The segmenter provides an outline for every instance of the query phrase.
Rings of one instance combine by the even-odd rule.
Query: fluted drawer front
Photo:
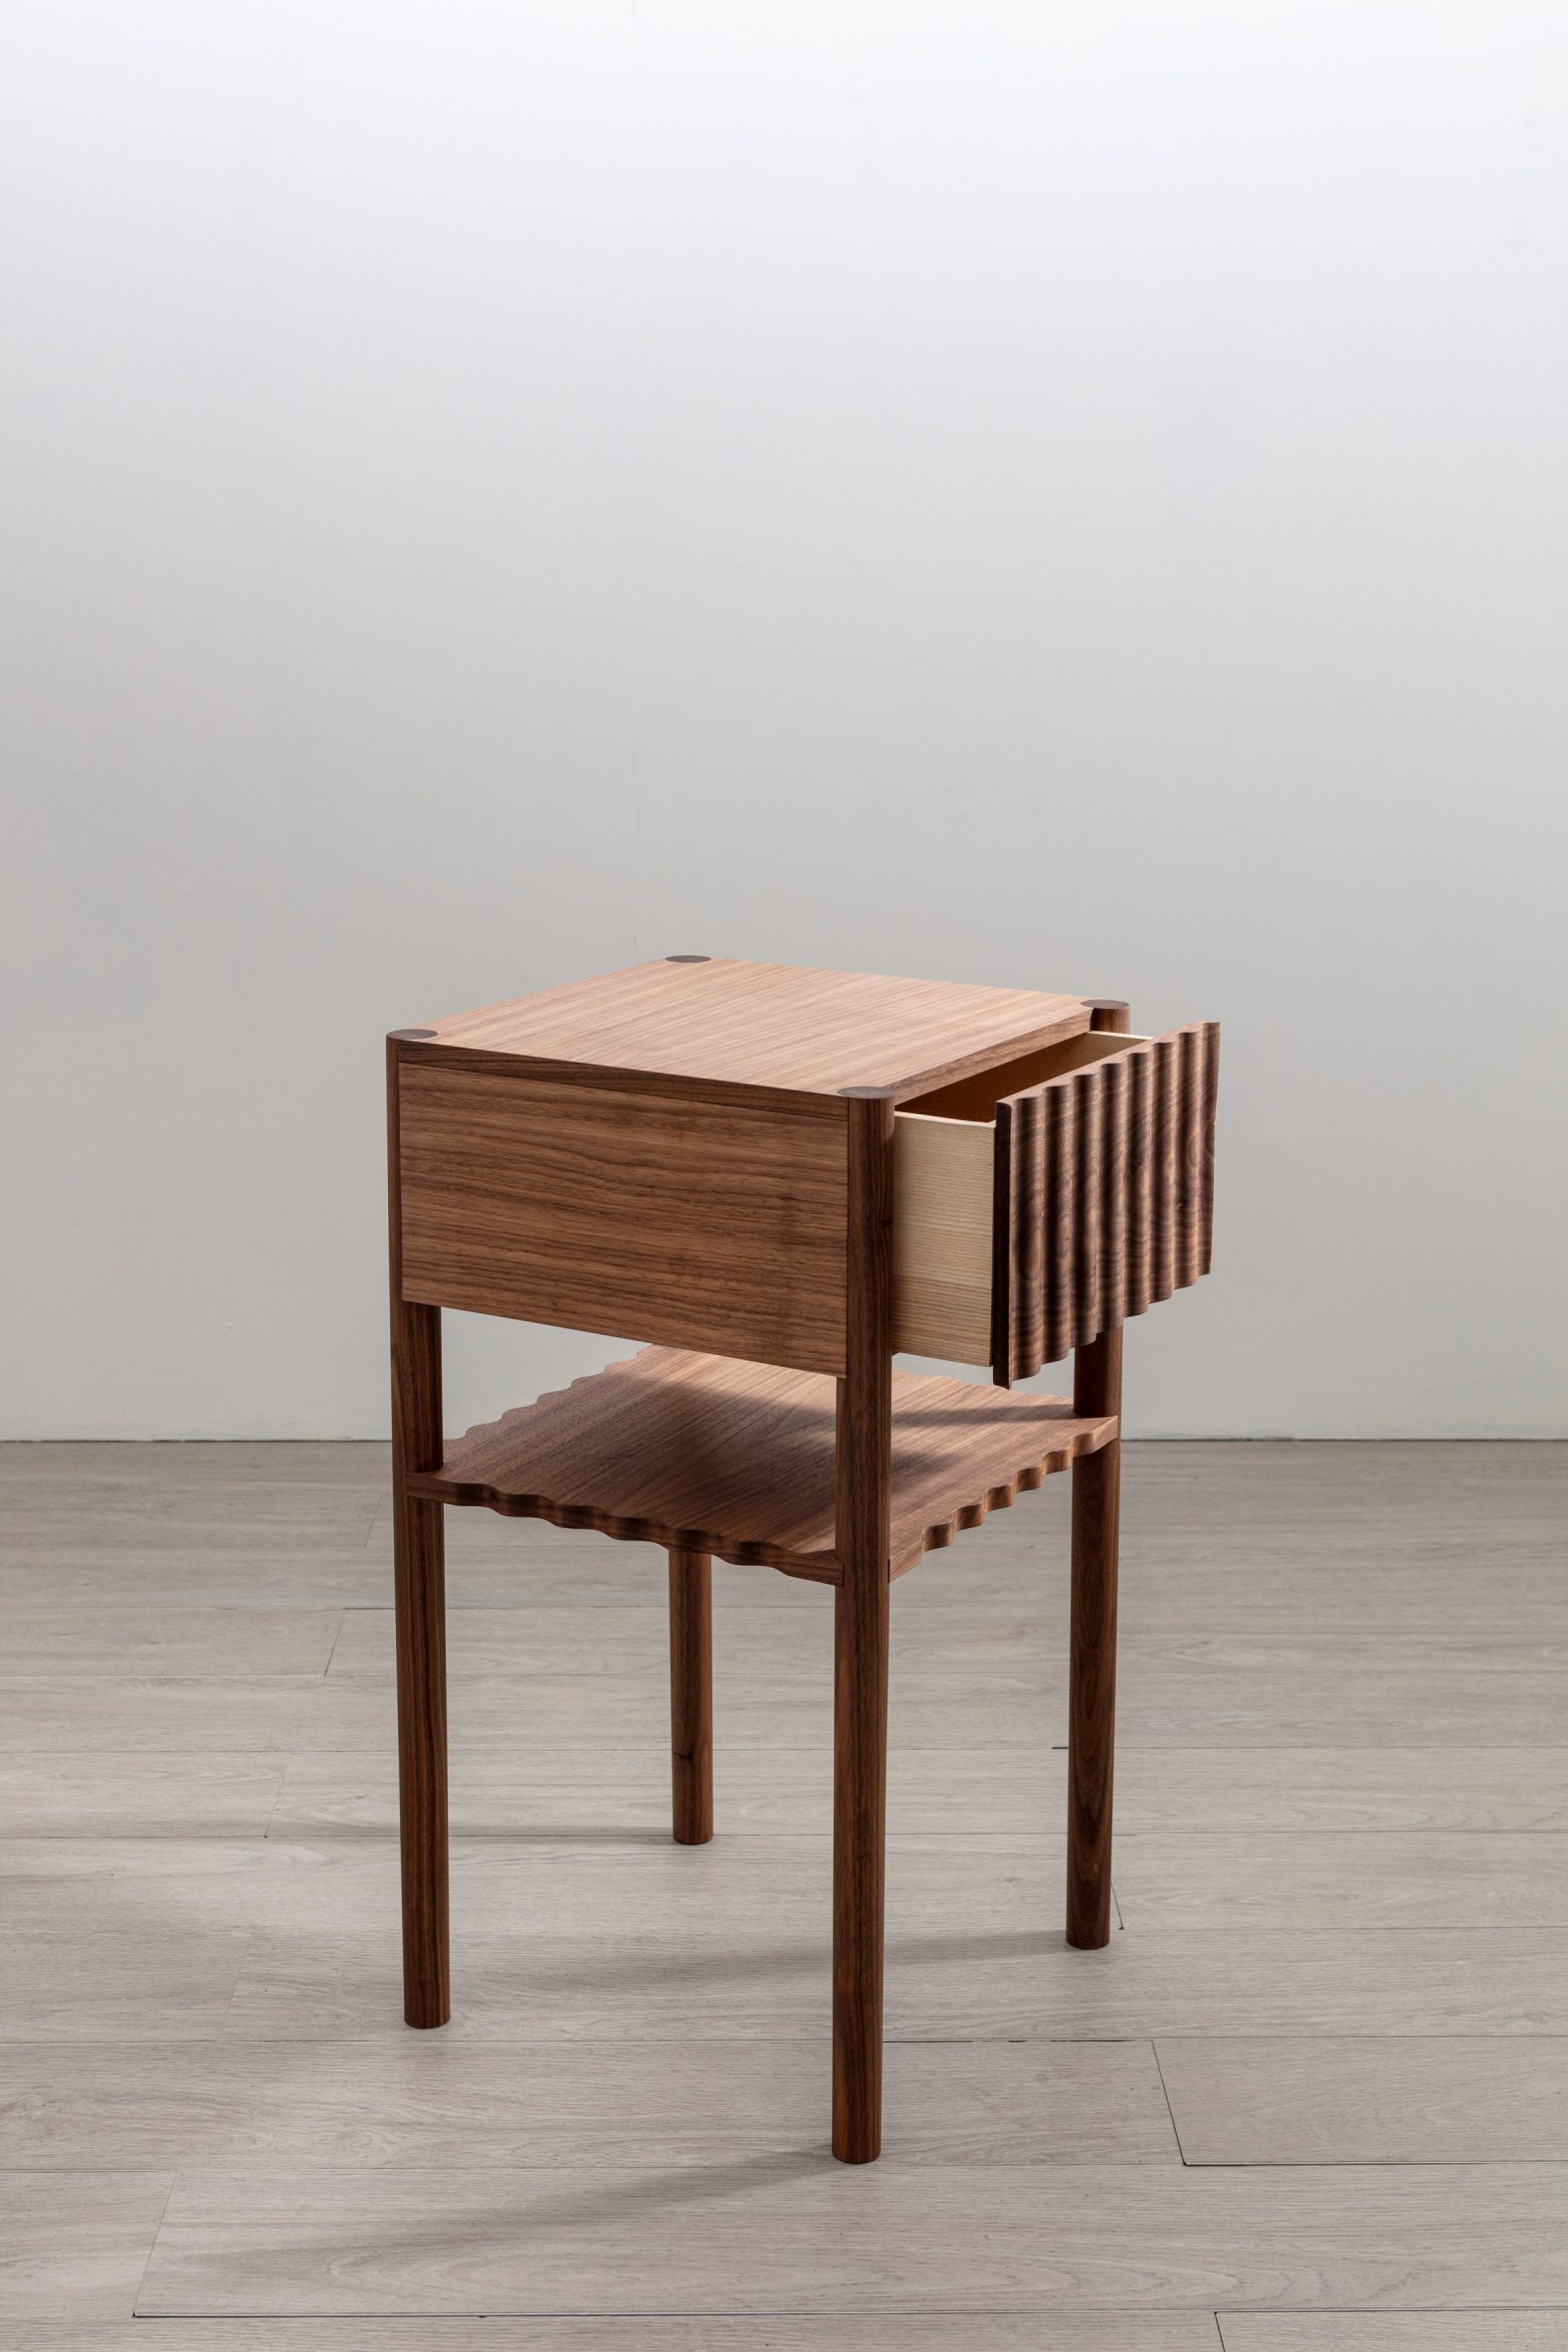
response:
[[[1219,1039],[1217,1024],[1197,1023],[1154,1039],[1084,1033],[989,1075],[978,1076],[901,1107],[895,1119],[895,1342],[903,1352],[990,1365],[998,1384],[1025,1377],[1194,1281],[1209,1269],[1212,1246],[1213,1153]]]
[[[991,1358],[999,1382],[1025,1377],[1207,1274],[1212,1260],[1214,1139],[1219,1053],[1218,1025],[1197,1023],[1157,1038],[1124,1042],[1101,1060],[999,1101],[996,1114]]]

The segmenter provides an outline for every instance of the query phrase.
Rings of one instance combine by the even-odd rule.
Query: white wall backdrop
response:
[[[1224,1020],[1218,1273],[1132,1335],[1128,1414],[1151,1433],[1544,1434],[1564,1427],[1564,646],[1568,580],[1568,16],[1548,0],[12,0],[0,87],[4,482],[7,1436],[368,1436],[384,1429],[383,1031],[672,949],[1130,996],[1141,1025]],[[451,1317],[449,1390],[457,1426],[619,1352],[591,1339]]]

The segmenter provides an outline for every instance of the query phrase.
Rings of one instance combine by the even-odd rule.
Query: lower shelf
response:
[[[828,1584],[840,1581],[835,1545],[835,1382],[832,1377],[652,1347],[447,1443],[442,1470],[410,1479],[412,1493],[447,1504],[472,1504],[622,1538],[708,1552],[735,1563],[758,1563]],[[894,1371],[890,1562],[894,1577],[1068,1464],[1115,1438],[1115,1418],[1078,1419],[1068,1401]]]

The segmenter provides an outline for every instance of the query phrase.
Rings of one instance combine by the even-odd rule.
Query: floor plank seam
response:
[[[335,1657],[349,1611],[345,1609],[339,1613],[339,1619],[326,1660],[321,1669],[320,1679],[325,1680],[330,1673],[332,1662]]]
[[[1166,2082],[1157,2040],[1151,2038],[1149,2043],[1169,2118],[1179,2160],[1184,2168],[1188,2168],[1188,2159],[1183,2145],[1179,2126]]]
[[[385,2321],[431,2329],[469,2321],[501,2324],[520,2320],[554,2325],[605,2322],[644,2329],[682,2324],[803,2322],[821,2327],[843,2320],[940,2319],[948,2323],[1059,2321],[1065,2316],[1119,2317],[1118,2307],[1104,2304],[943,2306],[934,2313],[929,2305],[822,2305],[791,2303],[690,2309],[599,2306],[572,2309],[510,2305],[431,2312],[409,2307],[345,2311],[342,2307],[239,2310],[232,2307],[131,2312],[131,2321],[150,2325],[291,2323],[304,2319],[347,2328]],[[1389,2311],[1430,2316],[1553,2315],[1559,2307],[1532,2304],[1500,2306],[1355,2306],[1346,2311],[1317,2306],[1253,2305],[1229,2316],[1380,2316]],[[1191,2304],[1139,2304],[1130,2313],[1137,2319],[1219,2320],[1219,2314]]]
[[[1295,2156],[1252,2157],[1216,2162],[1183,2159],[1185,2167],[1197,2173],[1252,2172],[1333,2173],[1359,2171],[1406,2173],[1436,2173],[1516,2168],[1523,2163],[1542,2170],[1568,2165],[1568,2156],[1518,2155],[1509,2154],[1489,2156],[1465,2154],[1445,2157],[1358,2155],[1343,2159]]]
[[[170,2174],[168,2190],[153,2231],[139,2279],[130,2297],[128,2319],[134,2321],[138,2306],[145,2291],[158,2240],[178,2183],[178,2171]]]

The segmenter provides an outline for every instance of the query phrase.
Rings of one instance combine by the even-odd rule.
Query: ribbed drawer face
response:
[[[1219,1026],[1200,1022],[1153,1039],[1088,1033],[905,1105],[895,1119],[895,1344],[900,1351],[990,1365],[1001,1386],[1029,1375],[1199,1278],[1211,1265]]]

